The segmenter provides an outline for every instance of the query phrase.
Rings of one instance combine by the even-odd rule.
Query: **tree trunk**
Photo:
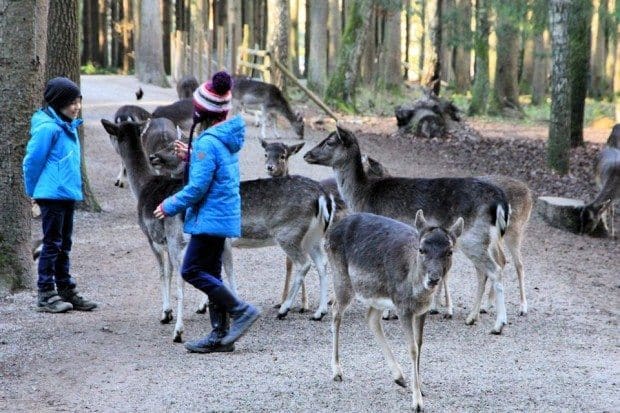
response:
[[[107,32],[108,28],[107,21],[107,17],[109,8],[109,4],[110,0],[101,0],[98,5],[99,5],[98,19],[99,21],[98,26],[99,30],[98,35],[98,50],[100,66],[102,67],[106,67],[110,66],[110,57],[108,51],[108,39]],[[54,4],[55,0],[49,2],[51,8]]]
[[[533,7],[532,28],[534,39],[533,71],[532,78],[532,105],[539,105],[544,103],[547,92],[548,84],[548,70],[549,64],[548,60],[550,51],[549,42],[549,35],[546,29],[548,26],[548,11],[549,9],[548,0],[534,0]]]
[[[47,59],[45,69],[45,81],[58,76],[66,76],[80,86],[80,62],[78,36],[78,0],[55,0],[50,3],[47,42]],[[84,128],[80,127],[78,132],[81,149],[81,163],[82,185],[84,200],[78,204],[78,208],[93,212],[100,212],[101,208],[90,186],[86,165],[84,145]]]
[[[172,60],[171,49],[172,18],[172,0],[162,0],[162,37],[163,51],[164,69],[166,74],[171,74],[171,64]]]
[[[587,81],[589,77],[589,70],[590,32],[589,23],[591,20],[591,4],[590,0],[573,0],[569,8],[568,31],[569,38],[568,69],[570,92],[571,115],[570,140],[571,147],[576,147],[584,144],[583,136],[585,101],[587,90]]]
[[[97,0],[83,0],[82,26],[83,30],[83,47],[81,61],[83,65],[90,63],[99,66],[103,65],[99,51],[99,9]]]
[[[331,76],[335,69],[337,64],[337,56],[339,49],[340,51],[342,36],[342,22],[341,24],[342,14],[340,4],[340,0],[329,0],[329,8],[328,31],[329,42],[328,61],[328,72]]]
[[[591,64],[591,81],[589,93],[594,99],[600,99],[605,95],[607,86],[605,79],[605,46],[606,38],[605,34],[606,26],[606,19],[608,0],[594,0],[594,6],[595,10],[593,14],[591,29],[592,39],[591,43],[592,47]]]
[[[268,23],[268,30],[269,48],[272,53],[272,57],[276,59],[284,66],[288,66],[288,47],[289,41],[288,36],[290,29],[289,0],[268,0],[268,12],[270,17]],[[286,84],[284,75],[278,70],[272,70],[272,83],[281,89],[283,93],[286,93]]]
[[[606,51],[605,78],[608,86],[605,93],[606,97],[613,99],[613,94],[615,66],[619,64],[616,60],[615,56],[616,44],[619,40],[616,35],[616,29],[620,23],[620,11],[618,8],[618,4],[620,0],[609,0],[606,28],[607,39],[606,46]]]
[[[237,73],[237,67],[236,63],[238,46],[241,44],[242,36],[241,11],[241,0],[227,0],[227,13],[228,43],[229,59],[226,65],[230,73]]]
[[[380,32],[379,23],[378,11],[376,7],[373,7],[366,18],[370,21],[368,28],[367,39],[360,61],[359,77],[364,84],[370,84],[374,85],[377,78],[377,60],[378,48],[377,44],[378,40],[378,32]]]
[[[421,82],[423,86],[431,88],[434,93],[439,96],[440,90],[441,62],[440,58],[442,43],[442,0],[426,2],[425,13],[425,30],[428,34],[428,41],[425,41],[425,46],[424,67]]]
[[[518,72],[519,29],[518,25],[524,0],[515,0],[510,2],[498,2],[496,7],[497,19],[496,27],[497,43],[497,59],[494,85],[488,111],[492,114],[519,118],[523,117],[523,111],[519,103]]]
[[[300,57],[299,36],[300,32],[299,27],[299,14],[300,0],[291,0],[291,8],[290,12],[291,26],[291,31],[289,40],[290,42],[289,46],[290,68],[292,72],[297,78],[301,77],[300,62]]]
[[[615,113],[615,122],[620,124],[620,21],[617,19],[620,19],[620,2],[617,0],[616,5],[616,38],[615,59],[614,82],[614,91]]]
[[[550,27],[552,43],[552,69],[551,92],[551,107],[549,133],[547,153],[547,161],[549,166],[561,174],[569,173],[570,137],[566,132],[570,129],[570,91],[568,67],[569,58],[568,31],[569,2],[565,0],[550,0]]]
[[[128,74],[133,67],[133,60],[130,58],[134,51],[134,45],[133,38],[134,40],[133,13],[133,5],[131,0],[123,0],[123,16],[121,33],[122,39],[122,48],[123,52],[122,57],[122,74]]]
[[[136,62],[136,73],[138,80],[144,83],[156,85],[162,87],[169,87],[164,68],[164,62],[162,38],[162,23],[161,12],[158,0],[141,0],[140,4],[139,23],[140,28],[137,47],[138,55],[138,59]]]
[[[22,166],[32,110],[40,105],[44,88],[44,70],[46,57],[48,1],[40,0],[25,0],[20,2],[12,1],[2,1],[2,18],[0,18],[0,48],[2,56],[0,60],[0,83],[1,87],[0,100],[0,136],[4,144],[0,146],[0,192],[5,195],[0,198],[0,296],[20,289],[32,287],[34,283],[31,248],[31,213],[30,202],[24,190]]]
[[[359,65],[362,53],[367,40],[368,29],[370,22],[367,17],[370,13],[374,4],[374,0],[360,0],[351,3],[347,11],[347,21],[344,32],[342,42],[342,46],[339,54],[337,67],[334,73],[330,78],[328,87],[326,91],[326,96],[327,100],[338,103],[343,103],[350,109],[354,107],[355,88],[357,83],[357,78],[359,70]]]
[[[490,0],[476,0],[475,6],[476,22],[476,29],[474,33],[474,46],[475,56],[474,79],[471,103],[468,111],[469,115],[486,114],[488,97],[489,81],[489,16]]]
[[[326,86],[327,70],[327,48],[325,47],[328,43],[327,38],[327,28],[326,23],[328,20],[328,3],[324,1],[315,1],[310,3],[310,52],[308,64],[308,72],[307,77],[308,83],[308,87],[312,90],[322,95]]]
[[[442,0],[442,19],[441,23],[442,27],[442,39],[440,60],[441,62],[441,81],[449,85],[453,85],[455,77],[453,65],[453,59],[455,47],[457,43],[456,36],[456,28],[457,24],[456,15],[455,0]]]
[[[380,55],[379,74],[380,86],[390,89],[395,88],[401,85],[403,76],[401,52],[401,22],[402,0],[391,0],[387,3],[385,3],[386,11],[383,42],[381,47],[382,51]]]
[[[454,61],[453,63],[455,76],[455,88],[458,93],[464,93],[470,88],[471,84],[470,68],[471,62],[471,43],[472,35],[470,26],[471,22],[471,0],[457,0],[456,4],[458,16],[456,32],[459,40],[456,46]]]

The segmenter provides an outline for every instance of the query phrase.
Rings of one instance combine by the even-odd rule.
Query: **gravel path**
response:
[[[410,390],[395,386],[370,330],[365,326],[363,306],[355,302],[343,321],[341,344],[344,382],[331,381],[330,359],[331,349],[330,316],[319,322],[309,321],[309,315],[292,311],[284,321],[277,320],[273,305],[278,301],[283,283],[284,255],[277,247],[236,251],[235,262],[241,296],[263,308],[263,315],[233,353],[212,355],[188,354],[181,344],[172,344],[172,325],[159,324],[161,298],[155,260],[136,222],[135,202],[129,191],[112,186],[119,162],[100,123],[101,118],[110,119],[118,106],[134,102],[138,83],[132,76],[86,76],[82,79],[87,139],[86,147],[91,183],[104,211],[100,214],[77,213],[72,266],[81,290],[101,304],[93,313],[42,314],[31,311],[36,295],[31,291],[0,299],[0,411],[89,411],[98,412],[141,411],[407,411],[411,404]],[[451,281],[456,314],[452,320],[433,315],[427,319],[421,369],[427,412],[461,411],[482,412],[515,411],[618,411],[620,370],[618,322],[620,249],[617,241],[582,237],[550,228],[534,214],[523,247],[530,314],[519,318],[516,275],[510,263],[504,276],[509,324],[500,337],[488,334],[495,315],[482,315],[479,324],[466,327],[464,320],[473,300],[475,275],[471,265],[459,252],[454,263]],[[414,153],[403,139],[360,134],[362,149],[386,164],[393,174],[410,176],[469,175],[442,153],[428,150]],[[250,127],[241,158],[242,178],[247,179],[264,176],[257,128]],[[186,288],[185,339],[192,339],[209,332],[208,316],[193,313],[201,298],[189,284]],[[410,366],[398,322],[387,322],[383,326],[408,379]],[[174,90],[142,85],[146,97],[139,103],[148,109],[175,99]],[[318,178],[331,176],[330,169],[308,165],[298,155],[292,159],[291,172]],[[306,277],[311,309],[318,305],[318,278],[313,268]],[[327,134],[309,129],[304,153]],[[292,140],[293,134],[287,126],[286,136]]]

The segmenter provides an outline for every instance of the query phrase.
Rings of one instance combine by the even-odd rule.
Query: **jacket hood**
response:
[[[82,119],[76,119],[71,122],[66,122],[62,120],[52,107],[47,108],[38,110],[33,116],[31,120],[31,127],[32,129],[40,127],[47,123],[51,123],[56,124],[68,131],[68,132],[75,133],[80,125],[82,125],[83,121]]]
[[[240,151],[244,143],[245,135],[245,122],[241,116],[242,115],[237,115],[231,118],[208,129],[205,133],[205,135],[213,136],[223,143],[231,153],[236,153]]]

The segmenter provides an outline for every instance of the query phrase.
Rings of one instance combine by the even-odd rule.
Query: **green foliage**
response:
[[[85,65],[80,67],[80,73],[86,75],[93,75],[97,74],[101,75],[118,74],[120,69],[116,68],[105,68],[94,65],[92,62],[89,62]]]

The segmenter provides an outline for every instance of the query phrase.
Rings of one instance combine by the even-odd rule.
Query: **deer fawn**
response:
[[[417,411],[424,409],[420,385],[420,358],[425,317],[430,307],[432,297],[437,287],[444,279],[452,263],[452,255],[457,239],[463,231],[463,219],[459,218],[448,230],[426,224],[422,210],[417,210],[413,227],[386,217],[365,213],[352,214],[334,225],[327,238],[326,247],[333,272],[334,295],[332,330],[333,337],[332,370],[334,380],[342,381],[343,375],[339,357],[339,338],[341,322],[344,312],[355,296],[368,306],[367,322],[382,350],[395,382],[400,386],[407,387],[402,370],[395,358],[384,335],[381,323],[381,312],[386,309],[396,309],[407,343],[411,360],[411,383],[413,408]]]
[[[490,279],[494,290],[497,316],[491,332],[499,335],[507,321],[501,272],[505,262],[502,239],[507,227],[509,207],[504,191],[496,186],[475,178],[439,178],[433,179],[392,177],[378,178],[369,178],[363,169],[359,144],[353,133],[338,126],[336,131],[303,156],[308,163],[331,166],[334,171],[338,188],[351,212],[369,212],[390,217],[406,223],[413,223],[415,214],[418,209],[424,210],[432,225],[446,227],[460,216],[465,220],[465,229],[458,246],[475,265],[478,281],[475,302],[466,320],[467,324],[471,325],[478,321],[486,280]]]

